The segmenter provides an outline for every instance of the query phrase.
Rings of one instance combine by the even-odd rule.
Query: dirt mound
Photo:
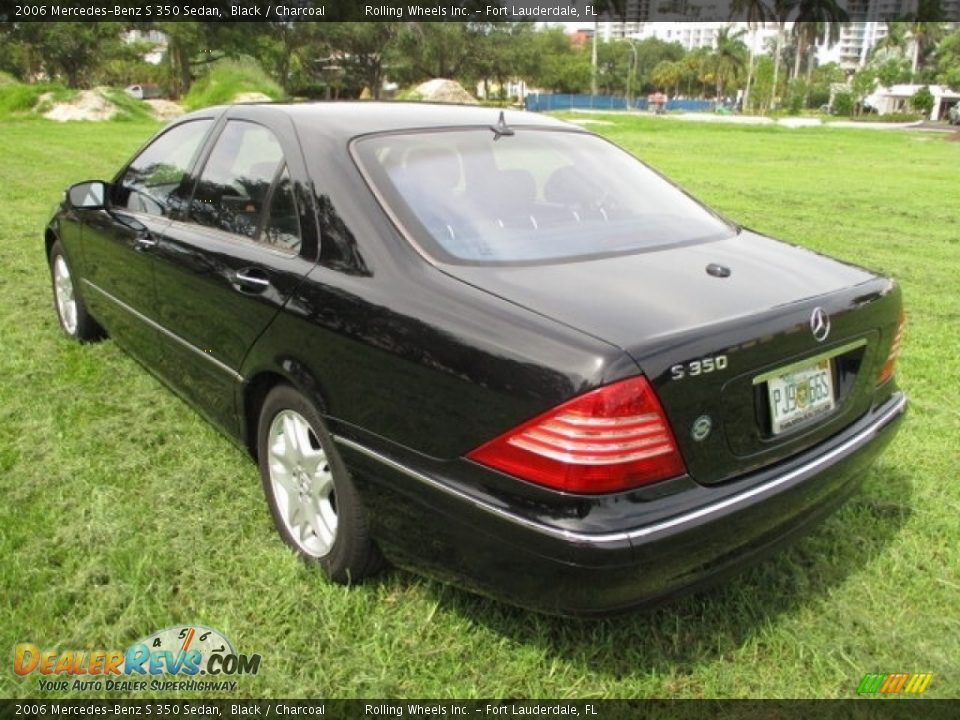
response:
[[[449,79],[437,78],[422,83],[414,91],[423,101],[477,105],[478,101],[466,91],[460,83]]]
[[[85,90],[79,92],[73,100],[53,104],[51,108],[44,113],[45,118],[62,122],[75,120],[98,121],[107,120],[113,117],[117,112],[117,108],[96,90]],[[48,93],[38,99],[41,104],[51,101],[51,97]]]
[[[161,99],[149,99],[144,101],[151,109],[156,118],[164,121],[176,118],[184,114],[185,110],[182,106],[175,102]]]

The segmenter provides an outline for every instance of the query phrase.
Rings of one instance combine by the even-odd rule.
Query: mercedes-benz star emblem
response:
[[[830,332],[831,326],[830,319],[827,313],[820,307],[816,307],[811,314],[810,323],[810,328],[814,337],[818,342],[822,342],[826,340]]]

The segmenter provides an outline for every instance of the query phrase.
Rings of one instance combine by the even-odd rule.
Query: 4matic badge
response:
[[[58,650],[42,649],[34,643],[18,643],[14,655],[14,672],[21,677],[36,673],[41,675],[39,690],[104,690],[123,691],[154,690],[231,690],[236,688],[236,681],[222,678],[257,674],[261,663],[260,654],[248,655],[237,653],[232,643],[218,631],[202,626],[175,626],[155,633],[133,643],[124,650]],[[182,680],[200,675],[217,678],[213,680]],[[181,681],[163,681],[157,676],[173,676]],[[55,676],[74,676],[72,682]]]

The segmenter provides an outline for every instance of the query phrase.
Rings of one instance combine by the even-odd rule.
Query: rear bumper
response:
[[[657,601],[684,589],[716,579],[785,542],[837,507],[856,489],[863,472],[895,435],[908,403],[899,391],[837,436],[787,461],[722,485],[682,492],[683,503],[654,501],[642,505],[642,524],[609,532],[581,532],[569,524],[564,527],[537,521],[531,509],[491,503],[459,487],[340,436],[336,439],[370,509],[372,532],[391,561],[514,604],[558,614],[592,614],[610,612]]]

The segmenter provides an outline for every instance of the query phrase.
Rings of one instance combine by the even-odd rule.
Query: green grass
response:
[[[0,83],[0,119],[35,112],[41,113],[47,110],[53,103],[70,100],[77,92],[56,83],[23,84],[15,82]],[[49,97],[43,98],[44,94]]]
[[[110,119],[114,121],[152,121],[154,116],[150,106],[144,101],[130,95],[120,88],[109,88],[103,91],[103,96],[117,108],[117,113]]]
[[[7,119],[12,120],[25,118],[46,113],[55,103],[71,101],[79,92],[55,83],[25,84],[14,81],[5,83],[0,76],[0,120]],[[120,88],[104,88],[96,90],[118,109],[111,121],[148,121],[153,119],[153,114],[148,104],[129,95]]]
[[[8,664],[16,641],[60,648],[120,648],[155,630],[180,623],[201,623],[222,630],[242,652],[263,654],[261,675],[240,681],[240,694],[251,696],[582,697],[851,697],[865,672],[928,671],[936,674],[926,694],[939,698],[960,696],[956,640],[960,626],[960,463],[957,452],[960,295],[960,144],[922,133],[704,125],[671,120],[590,116],[614,123],[596,127],[722,211],[750,227],[897,275],[903,284],[909,319],[899,376],[913,404],[904,430],[867,479],[864,490],[812,534],[786,552],[719,587],[658,609],[600,621],[575,621],[538,616],[396,571],[371,584],[351,589],[330,585],[287,551],[272,529],[255,468],[248,458],[118,349],[113,341],[81,347],[64,340],[54,318],[40,232],[61,189],[72,180],[108,176],[155,127],[155,123],[59,124],[38,120],[0,123],[0,348],[0,618],[0,647],[9,649],[0,674],[0,696],[38,696],[36,675],[18,680]]]
[[[275,100],[283,99],[284,95],[283,90],[255,62],[226,60],[215,63],[205,75],[193,83],[189,91],[182,101],[185,108],[189,110],[231,102],[240,93],[256,92],[264,94]]]

